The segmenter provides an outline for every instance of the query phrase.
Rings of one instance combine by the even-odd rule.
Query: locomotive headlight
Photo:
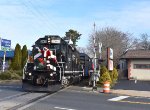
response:
[[[48,39],[48,43],[51,43],[51,39],[49,37]]]
[[[33,75],[31,74],[33,73],[29,73],[29,76]]]
[[[53,76],[52,72],[50,75],[51,76]]]
[[[49,37],[48,40],[51,40]]]

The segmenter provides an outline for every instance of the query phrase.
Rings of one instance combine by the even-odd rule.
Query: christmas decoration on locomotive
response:
[[[23,70],[23,75],[22,84],[23,89],[32,91],[32,89],[39,91],[40,90],[56,91],[62,87],[64,87],[72,83],[74,83],[81,80],[84,71],[83,67],[84,66],[80,64],[80,54],[73,45],[70,44],[64,40],[60,37],[56,35],[48,35],[46,36],[38,39],[33,46],[32,53],[29,57],[27,62]]]

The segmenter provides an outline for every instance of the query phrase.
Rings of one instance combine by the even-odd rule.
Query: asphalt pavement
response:
[[[110,102],[110,99],[112,99],[120,97],[120,96],[113,94],[108,94],[92,92],[83,91],[82,88],[84,87],[74,86],[70,86],[69,88],[65,89],[54,94],[39,102],[38,101],[33,103],[34,104],[27,105],[21,109],[18,110],[20,110],[24,109],[25,110],[43,110],[41,109],[48,110],[149,110],[150,104],[150,99],[141,99],[141,102],[133,101],[136,99],[133,97],[128,97],[125,99],[123,99],[115,101],[111,100]]]
[[[110,93],[124,95],[126,95],[138,97],[149,97],[150,99],[150,81],[136,81],[136,82],[133,80],[128,80],[124,79],[122,80],[118,80],[118,81],[114,87],[112,89],[111,87]],[[21,86],[21,81],[16,80],[12,81],[8,81],[10,80],[6,81],[2,81],[1,80],[0,85],[3,85],[3,88],[8,89],[10,89],[12,91],[13,89],[18,91],[22,91]],[[78,84],[77,84],[73,87],[71,88],[73,89],[77,89],[77,88],[79,89],[83,91],[87,91],[90,92],[92,91],[92,87],[89,87],[88,84],[88,79],[87,79],[83,81]],[[94,92],[103,92],[103,88],[98,87],[97,91]],[[6,87],[9,86],[9,88]],[[77,87],[82,87],[80,88]]]
[[[59,91],[55,93],[49,95],[43,98],[39,99],[33,101],[32,98],[33,96],[36,97],[40,95],[40,97],[42,93],[30,93],[24,94],[24,93],[21,89],[21,83],[16,82],[18,83],[13,82],[12,84],[10,83],[5,84],[7,83],[0,84],[0,104],[6,106],[8,103],[10,107],[11,106],[20,104],[24,105],[17,109],[20,110],[111,110],[149,110],[150,106],[150,98],[144,97],[136,97],[131,95],[113,94],[105,94],[101,92],[103,88],[98,88],[98,90],[96,91],[92,91],[92,88],[87,86],[86,84],[88,83],[84,82],[77,85],[73,85]],[[120,91],[124,89],[125,90],[124,88],[119,88],[118,84],[116,87],[118,86],[118,90],[117,88],[115,89]],[[29,103],[23,104],[25,103],[23,102],[28,100],[32,100],[33,102],[28,101]],[[130,84],[130,82],[126,82],[126,84]],[[121,81],[117,84],[122,83]],[[127,92],[131,90],[126,90]],[[138,90],[134,90],[132,91],[136,91]]]
[[[115,89],[130,90],[145,91],[150,91],[150,81],[142,81],[136,80],[138,81],[132,80],[128,80],[122,79],[124,80],[118,80],[118,81],[114,87],[111,89]]]

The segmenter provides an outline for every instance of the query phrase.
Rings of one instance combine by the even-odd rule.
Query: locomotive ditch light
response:
[[[53,75],[51,72],[50,76],[52,77]]]
[[[33,73],[29,73],[29,76],[33,75],[31,74]]]

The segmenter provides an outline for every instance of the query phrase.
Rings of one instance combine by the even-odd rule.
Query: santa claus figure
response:
[[[50,60],[51,52],[47,47],[44,47],[42,51],[41,49],[41,52],[44,57],[44,61],[48,60],[49,58]]]
[[[47,67],[47,69],[51,69],[55,71],[56,71],[56,67],[55,67],[57,64],[56,56],[54,54],[53,56],[53,51],[51,51],[46,47],[45,47],[41,50],[38,48],[37,48],[39,53],[34,56],[34,58],[39,60],[40,64],[42,64],[44,66],[45,63]],[[38,57],[41,56],[41,55],[44,57],[39,59]]]
[[[41,52],[44,57],[44,61],[46,61],[47,65],[47,69],[51,69],[55,71],[56,71],[56,67],[55,66],[57,65],[55,65],[57,62],[56,57],[57,56],[53,55],[53,51],[50,51],[46,46],[45,48],[44,46],[43,51],[41,51]]]

